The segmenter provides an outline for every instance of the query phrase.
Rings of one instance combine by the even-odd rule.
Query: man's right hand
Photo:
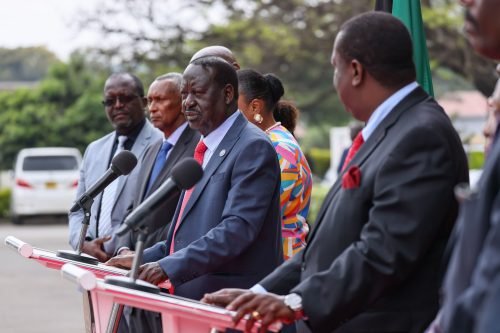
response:
[[[103,247],[103,243],[109,241],[111,238],[111,236],[105,236],[107,237],[99,238],[89,241],[85,241],[83,245],[82,252],[83,252],[96,258],[101,262],[105,262],[111,257],[104,251]]]
[[[114,257],[110,259],[105,263],[106,265],[118,267],[118,268],[131,269],[132,264],[133,262],[134,254],[129,254],[125,255],[119,255]]]

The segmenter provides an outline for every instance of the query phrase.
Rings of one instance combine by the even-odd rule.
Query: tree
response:
[[[4,48],[0,48],[0,81],[36,81],[42,79],[46,74],[49,67],[59,61],[55,55],[44,47],[27,47],[25,48],[18,48],[12,49]]]
[[[106,69],[94,64],[89,64],[80,54],[74,54],[68,64],[59,63],[51,67],[46,78],[34,89],[20,89],[14,92],[0,92],[0,145],[2,149],[0,157],[0,168],[10,168],[17,153],[20,149],[28,147],[57,146],[64,146],[77,147],[82,151],[89,142],[112,130],[100,103],[102,96],[102,89],[106,75]]]
[[[155,0],[140,1],[136,0],[107,1],[94,12],[87,13],[80,21],[81,26],[89,26],[103,34],[105,40],[120,40],[110,47],[100,48],[98,52],[109,60],[144,76],[150,78],[170,70],[182,71],[192,54],[198,49],[207,45],[221,44],[232,49],[244,67],[251,67],[263,72],[274,72],[283,80],[287,91],[286,97],[295,100],[309,123],[322,123],[339,124],[346,123],[349,117],[343,110],[332,91],[329,58],[334,37],[341,23],[356,14],[374,9],[374,1],[368,0],[353,1],[345,0],[330,1],[320,0],[258,0],[254,1],[236,0],[201,1],[189,0],[178,3],[172,0],[163,1]],[[423,2],[423,13],[432,65],[435,70],[442,67],[451,69],[472,82],[485,94],[490,93],[494,83],[494,68],[492,63],[474,54],[460,33],[463,22],[462,13],[454,0],[428,0]]]

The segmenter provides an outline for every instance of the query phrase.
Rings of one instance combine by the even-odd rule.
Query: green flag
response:
[[[410,32],[413,43],[413,59],[415,63],[418,83],[431,95],[434,95],[427,48],[425,35],[421,13],[420,2],[419,0],[398,0],[393,1],[392,14],[403,22]]]

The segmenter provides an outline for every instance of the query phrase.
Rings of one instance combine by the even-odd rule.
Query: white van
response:
[[[81,155],[78,149],[74,148],[52,147],[44,148],[27,148],[19,151],[15,162],[13,174],[14,178],[11,201],[11,215],[13,223],[20,224],[26,216],[59,215],[66,214],[75,199],[79,176],[79,170],[81,162]]]

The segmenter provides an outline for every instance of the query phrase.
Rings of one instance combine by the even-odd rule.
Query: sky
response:
[[[88,10],[97,6],[100,0],[0,0],[0,47],[14,48],[17,47],[38,46],[43,45],[53,52],[62,60],[66,60],[71,52],[77,48],[92,45],[99,37],[93,36],[89,33],[84,34],[78,33],[75,28],[71,28],[71,23],[78,15],[81,10]]]

